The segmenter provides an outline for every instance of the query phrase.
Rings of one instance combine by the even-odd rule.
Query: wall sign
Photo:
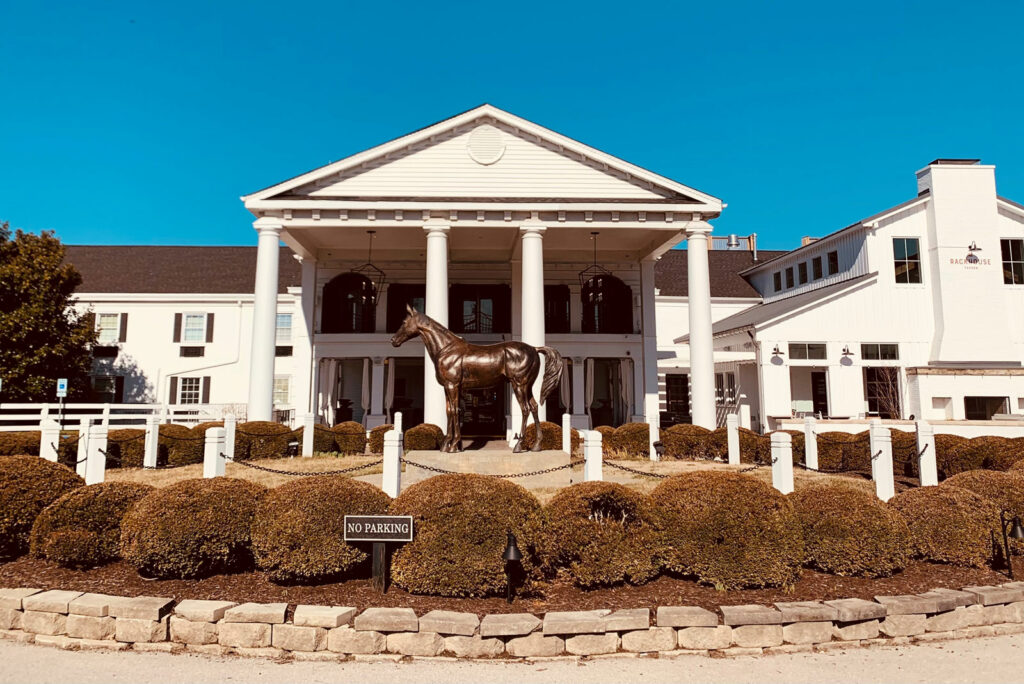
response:
[[[411,542],[413,537],[413,521],[412,516],[386,516],[382,515],[352,516],[346,515],[344,519],[344,538],[345,542],[354,541],[387,542]]]

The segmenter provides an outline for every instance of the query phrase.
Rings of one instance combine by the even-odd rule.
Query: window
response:
[[[583,312],[582,328],[584,333],[625,334],[633,333],[633,306],[631,289],[622,281],[613,275],[601,274],[590,278],[583,286],[581,292],[581,300]]]
[[[278,313],[276,320],[276,345],[291,345],[292,313]]]
[[[290,377],[275,377],[273,387],[273,402],[275,406],[290,404]]]
[[[895,282],[906,284],[918,284],[922,282],[919,246],[918,238],[893,238],[895,273]]]
[[[826,347],[825,343],[789,343],[789,355],[791,359],[802,360],[822,360],[826,359]]]
[[[776,271],[773,275],[773,279],[774,291],[778,292],[782,290],[782,276],[781,272]]]
[[[206,336],[206,314],[196,313],[189,313],[184,315],[183,320],[183,332],[182,341],[186,343],[201,343],[205,342]]]
[[[807,262],[802,262],[798,264],[798,278],[800,284],[804,284],[808,282],[808,266]]]
[[[785,271],[786,288],[788,289],[794,287],[794,271],[793,267],[788,267]]]
[[[1024,240],[1020,239],[1003,239],[1000,241],[1001,249],[1004,284],[1024,284]]]
[[[396,283],[386,287],[387,295],[387,332],[394,333],[399,329],[407,314],[406,306],[410,306],[415,310],[423,313],[425,309],[425,285],[420,284]]]
[[[869,414],[888,419],[901,419],[901,400],[899,378],[899,369],[895,367],[865,367],[864,373],[865,397],[867,401],[867,409]]]
[[[113,376],[105,375],[103,376],[93,376],[91,379],[92,390],[96,401],[104,403],[122,403],[123,397],[124,378],[121,376]]]
[[[321,331],[326,334],[349,333],[369,333],[374,331],[376,316],[376,291],[372,282],[366,277],[354,272],[348,272],[334,278],[324,286],[321,307]]]
[[[736,392],[736,387],[735,374],[731,372],[715,373],[716,391],[716,403],[723,404],[731,404],[735,402]]]
[[[205,354],[205,346],[181,346],[179,349],[179,353],[180,357],[194,358],[199,357],[203,357]]]
[[[964,396],[965,414],[966,420],[991,420],[994,415],[1009,413],[1007,397],[973,396]]]
[[[108,345],[113,344],[119,341],[120,333],[120,315],[116,313],[101,313],[96,316],[96,328],[98,332],[98,344],[103,345]]]
[[[199,404],[202,392],[201,383],[202,379],[199,377],[181,377],[178,384],[179,388],[178,404]]]
[[[457,284],[452,286],[449,298],[449,325],[452,331],[459,333],[508,333],[511,329],[511,289],[504,285],[489,285]]]
[[[839,260],[837,251],[831,251],[826,254],[828,265],[828,275],[836,275],[839,271]]]
[[[665,375],[666,385],[666,415],[668,425],[686,422],[690,419],[690,413],[688,375],[675,373]]]
[[[545,305],[545,333],[570,333],[570,291],[567,285],[545,285],[544,289]]]
[[[898,344],[874,343],[861,344],[861,356],[863,360],[899,360]]]
[[[813,279],[816,280],[823,278],[822,257],[820,256],[812,258],[812,271]]]

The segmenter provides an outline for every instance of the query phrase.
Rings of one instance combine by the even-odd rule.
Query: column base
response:
[[[383,414],[378,415],[372,414],[367,414],[365,418],[366,420],[366,425],[367,431],[381,425],[387,424],[387,416]]]
[[[583,414],[572,414],[570,420],[572,428],[579,430],[587,430],[591,429],[589,415]]]

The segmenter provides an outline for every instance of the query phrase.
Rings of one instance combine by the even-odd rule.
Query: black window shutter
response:
[[[170,404],[176,404],[177,400],[178,379],[176,376],[172,376],[170,379],[169,395],[168,402]]]
[[[124,376],[115,376],[115,387],[113,403],[124,403]]]
[[[214,325],[214,313],[207,313],[206,338],[206,343],[213,343]]]
[[[119,342],[126,342],[127,325],[128,317],[128,313],[121,313],[120,315],[119,338]]]
[[[210,398],[210,390],[211,376],[204,376],[202,379],[202,400],[201,400],[203,404],[209,404]],[[210,315],[212,319],[212,314],[210,314]]]
[[[174,317],[174,322],[173,343],[180,343],[181,339],[182,325],[182,313],[176,313]]]

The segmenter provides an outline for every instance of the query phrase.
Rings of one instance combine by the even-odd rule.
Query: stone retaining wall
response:
[[[541,617],[526,613],[485,615],[435,610],[419,617],[411,608],[371,608],[359,613],[355,608],[299,605],[289,617],[287,604],[236,604],[231,602],[150,597],[129,598],[60,590],[0,589],[0,637],[69,649],[100,649],[231,654],[303,660],[327,660],[432,657],[536,659],[546,657],[657,654],[661,657],[698,654],[751,655],[937,640],[1024,632],[1024,581],[995,586],[937,589],[919,595],[877,596],[874,601],[848,599],[721,607],[717,612],[689,606],[660,606],[652,617],[650,609],[551,612]]]

